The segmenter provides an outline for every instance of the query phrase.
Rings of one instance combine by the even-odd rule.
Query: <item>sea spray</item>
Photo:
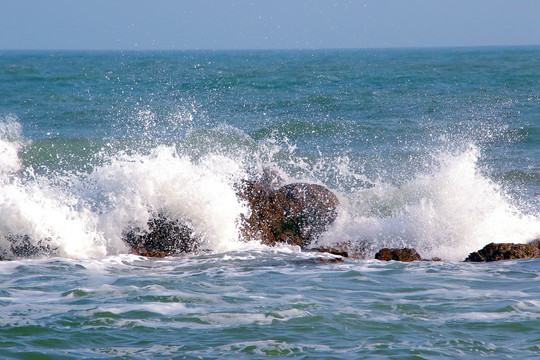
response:
[[[159,213],[171,218],[181,220],[191,227],[203,240],[203,247],[213,251],[227,251],[235,248],[234,244],[238,241],[237,221],[241,213],[246,211],[245,207],[236,196],[234,185],[239,182],[244,173],[233,160],[217,155],[204,156],[195,163],[187,157],[178,155],[173,147],[162,147],[154,148],[149,155],[120,155],[112,159],[110,163],[97,169],[83,181],[91,185],[83,188],[86,194],[92,194],[92,202],[97,205],[96,211],[100,212],[100,228],[107,238],[119,241],[124,230],[133,225],[144,227],[149,218]]]
[[[0,55],[0,124],[15,120],[2,135],[0,187],[1,231],[19,235],[31,233],[33,245],[49,236],[57,252],[36,254],[47,258],[0,261],[0,333],[2,358],[265,358],[269,356],[305,358],[536,358],[540,351],[538,325],[540,317],[540,259],[478,263],[462,262],[467,249],[497,239],[523,241],[536,231],[540,205],[540,121],[540,47],[486,48],[265,51],[136,51],[2,51]],[[256,242],[238,243],[229,224],[242,206],[232,195],[231,185],[238,179],[257,179],[265,166],[277,170],[287,183],[302,181],[324,185],[340,197],[339,218],[319,240],[369,242],[371,252],[382,246],[415,246],[425,258],[431,254],[458,261],[402,263],[351,259],[333,263],[312,261],[330,255],[305,251],[287,246],[265,247]],[[220,228],[207,231],[205,246],[216,251],[155,259],[131,255],[120,237],[125,224],[143,225],[154,209],[182,215],[202,232],[214,223],[214,203],[226,210],[217,224],[227,224],[222,246]],[[173,191],[182,183],[211,208],[206,223],[187,219],[191,210],[173,202],[182,198]],[[199,189],[225,193],[228,204],[194,192]],[[8,222],[8,216],[25,215]]]
[[[17,171],[21,165],[20,160],[18,156],[18,152],[22,145],[21,142],[21,131],[22,127],[15,116],[9,116],[4,118],[0,118],[0,180],[2,180],[10,173]]]
[[[437,257],[447,260],[463,260],[467,254],[480,248],[490,242],[510,242],[523,243],[540,236],[540,219],[537,214],[523,214],[499,186],[480,171],[478,163],[482,152],[476,147],[471,145],[468,150],[458,153],[437,153],[436,165],[427,173],[418,174],[411,180],[397,186],[382,182],[376,183],[374,187],[364,188],[341,196],[345,198],[338,219],[331,229],[319,239],[318,244],[329,244],[337,242],[356,242],[364,245],[371,250],[367,257],[382,247],[414,247],[426,258]]]
[[[24,144],[21,135],[21,127],[16,118],[11,117],[0,123],[0,249],[2,254],[9,256],[11,251],[11,245],[10,240],[24,240],[30,246],[41,244],[59,255],[73,257],[106,256],[102,237],[94,231],[90,230],[95,224],[96,216],[88,211],[76,207],[77,199],[71,197],[61,190],[49,186],[47,178],[30,176],[30,181],[23,179],[17,172],[32,174],[32,168],[22,169],[18,153]]]
[[[20,128],[15,120],[3,125],[2,147],[6,153],[0,204],[2,248],[7,249],[9,235],[29,236],[34,245],[46,239],[56,250],[56,254],[69,257],[95,257],[128,252],[123,237],[127,228],[146,227],[149,219],[159,213],[184,222],[202,239],[204,249],[216,252],[235,250],[245,246],[240,240],[238,227],[241,215],[248,213],[247,205],[238,199],[235,188],[244,179],[259,175],[265,166],[273,166],[291,183],[296,180],[283,169],[291,170],[304,181],[322,183],[331,175],[342,182],[341,189],[335,191],[342,201],[335,224],[313,245],[340,242],[357,243],[368,249],[367,258],[381,247],[415,247],[425,257],[438,257],[449,260],[463,260],[466,255],[490,242],[525,242],[540,235],[540,223],[535,214],[522,214],[500,187],[481,172],[478,164],[482,153],[475,145],[456,153],[437,152],[429,170],[415,175],[411,180],[395,186],[382,180],[370,180],[365,174],[354,171],[352,161],[345,156],[315,161],[313,165],[296,154],[294,148],[285,141],[285,149],[276,141],[262,141],[256,148],[255,154],[249,151],[254,145],[241,145],[232,138],[227,140],[236,151],[226,155],[208,150],[194,157],[178,152],[175,146],[159,146],[141,151],[121,151],[115,154],[102,153],[100,163],[88,173],[75,171],[64,175],[70,179],[58,182],[59,172],[39,176],[32,173],[32,166],[22,170],[28,176],[17,176],[13,170],[21,170],[17,153],[22,146],[21,140],[8,140],[20,135]],[[230,128],[213,129],[230,137]]]

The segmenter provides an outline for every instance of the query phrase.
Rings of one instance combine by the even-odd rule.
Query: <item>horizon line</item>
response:
[[[261,51],[308,51],[363,50],[381,50],[404,49],[402,50],[427,49],[476,48],[492,48],[515,47],[540,47],[540,44],[508,44],[506,45],[462,45],[410,46],[392,46],[370,47],[344,47],[298,48],[212,48],[188,48],[184,49],[166,48],[126,48],[122,49],[110,48],[27,48],[0,48],[0,51],[11,51],[34,52],[44,51],[63,52],[78,51],[131,52],[142,52],[163,51],[180,52],[184,51],[188,52],[199,51]]]

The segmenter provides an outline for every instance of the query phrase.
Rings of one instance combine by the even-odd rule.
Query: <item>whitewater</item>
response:
[[[510,48],[217,52],[0,52],[0,211],[0,304],[3,309],[0,336],[3,358],[49,357],[54,358],[259,358],[269,356],[319,358],[411,358],[532,357],[540,355],[540,316],[538,259],[482,264],[462,263],[468,254],[491,242],[526,243],[540,237],[540,121],[540,73],[535,64],[539,48]],[[306,182],[325,186],[339,198],[338,217],[309,247],[329,246],[345,242],[365,248],[365,258],[332,262],[336,255],[308,251],[292,245],[266,246],[256,239],[243,240],[239,226],[242,217],[250,215],[248,204],[237,196],[238,184],[261,176],[269,168],[287,183]],[[134,255],[123,239],[128,228],[145,227],[150,217],[159,212],[187,223],[202,243],[198,253],[154,259]],[[425,258],[441,258],[442,262],[390,263],[374,261],[374,254],[383,247],[413,247]],[[18,256],[12,245],[25,246],[27,256]]]

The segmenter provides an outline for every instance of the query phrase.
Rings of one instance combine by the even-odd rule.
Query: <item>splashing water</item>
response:
[[[245,155],[238,153],[235,157],[210,153],[194,159],[178,153],[174,146],[158,146],[145,152],[122,152],[111,155],[101,155],[106,159],[89,173],[72,172],[58,187],[58,178],[34,175],[32,166],[22,170],[26,176],[15,175],[22,167],[17,154],[24,145],[20,137],[20,125],[12,119],[2,123],[2,148],[4,153],[2,167],[3,186],[0,192],[0,232],[3,248],[9,248],[6,237],[28,235],[35,243],[46,238],[60,255],[70,257],[100,257],[110,254],[124,253],[128,250],[122,240],[123,232],[130,226],[145,226],[150,214],[161,212],[187,223],[203,240],[203,247],[215,252],[231,251],[247,245],[239,240],[238,226],[240,215],[249,211],[236,195],[235,184],[248,177],[253,168],[253,163],[246,167]],[[341,199],[340,215],[330,229],[317,240],[318,245],[338,242],[367,243],[373,251],[383,247],[414,247],[425,257],[438,257],[450,260],[459,260],[489,242],[525,242],[540,235],[540,221],[536,216],[521,213],[499,186],[479,171],[478,164],[481,153],[478,148],[471,146],[458,154],[441,153],[434,155],[436,164],[429,172],[417,174],[413,179],[397,186],[379,182],[370,187],[355,188],[348,192],[337,192]],[[362,174],[354,174],[340,158],[336,164],[326,163],[327,168],[336,167],[356,178],[367,178]],[[258,150],[271,152],[259,157],[270,160],[278,155],[277,144],[263,145]],[[294,159],[294,167],[310,168],[302,159]],[[295,149],[287,145],[288,161],[290,166]],[[279,163],[269,164],[279,169]]]
[[[399,187],[381,184],[352,196],[347,200],[341,214],[333,228],[319,242],[323,244],[344,241],[353,241],[367,242],[374,251],[383,247],[415,247],[425,258],[438,257],[449,260],[463,260],[467,254],[480,248],[490,242],[510,242],[521,243],[532,240],[540,235],[540,220],[537,216],[522,214],[504,193],[500,187],[480,172],[478,166],[480,151],[472,145],[468,150],[458,154],[438,154],[435,168],[429,174],[420,174]]]

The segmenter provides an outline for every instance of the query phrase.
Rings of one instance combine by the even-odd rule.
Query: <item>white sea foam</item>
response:
[[[148,155],[132,154],[120,154],[106,161],[105,165],[96,168],[94,172],[86,176],[72,175],[65,188],[53,185],[53,180],[33,175],[32,168],[25,170],[34,177],[22,179],[13,173],[21,168],[18,152],[21,146],[20,138],[20,125],[15,120],[0,123],[0,148],[2,152],[0,172],[2,184],[0,191],[0,247],[9,253],[9,236],[27,236],[34,245],[44,240],[62,256],[77,258],[99,257],[128,251],[122,240],[123,230],[134,225],[145,226],[152,213],[162,212],[171,217],[185,221],[203,241],[206,248],[219,252],[232,250],[240,246],[237,225],[238,218],[246,209],[236,196],[234,186],[243,175],[243,171],[234,160],[218,155],[207,155],[195,162],[184,156],[179,156],[172,147],[156,147]]]
[[[237,198],[235,186],[248,176],[248,168],[263,168],[258,164],[247,163],[240,153],[233,157],[210,152],[195,159],[177,153],[174,146],[158,146],[144,153],[134,152],[103,156],[103,165],[96,166],[90,174],[73,174],[62,188],[55,179],[34,175],[31,167],[23,170],[18,154],[23,145],[20,126],[13,117],[0,122],[0,182],[0,245],[4,251],[10,246],[7,239],[10,235],[29,236],[34,243],[46,239],[63,257],[88,258],[125,253],[129,250],[122,240],[123,232],[131,226],[145,227],[150,216],[159,212],[187,223],[202,240],[204,248],[216,252],[259,249],[261,244],[240,242],[238,226],[241,215],[249,213],[246,204]],[[426,258],[435,256],[449,260],[459,260],[490,242],[511,242],[522,243],[540,236],[540,220],[536,214],[523,214],[500,187],[481,172],[478,165],[481,152],[475,146],[459,153],[435,154],[436,166],[397,187],[380,181],[373,186],[340,193],[341,203],[337,220],[319,239],[321,243],[349,241],[369,243],[373,252],[383,247],[414,247]],[[335,168],[340,172],[351,171],[341,159]],[[32,176],[17,176],[18,171]],[[353,178],[366,178],[363,173]]]
[[[9,248],[6,237],[11,236],[29,236],[35,241],[47,239],[52,247],[59,247],[60,254],[68,256],[78,256],[83,253],[87,256],[104,256],[105,252],[102,245],[102,238],[90,228],[95,227],[95,215],[88,211],[76,209],[77,200],[68,196],[63,192],[48,186],[47,182],[37,178],[30,182],[24,182],[14,173],[22,169],[18,153],[23,144],[21,137],[21,127],[15,118],[10,117],[0,123],[0,248],[5,249]]]
[[[18,156],[18,152],[21,146],[21,127],[16,118],[12,116],[9,116],[5,118],[0,118],[0,177],[6,174],[19,170],[21,164]]]
[[[437,154],[438,166],[427,174],[420,174],[398,188],[385,184],[379,184],[375,187],[361,191],[356,195],[350,194],[343,199],[339,217],[330,230],[320,239],[319,243],[329,243],[338,241],[365,242],[372,244],[372,249],[376,250],[383,247],[415,247],[423,257],[438,257],[449,260],[462,260],[471,252],[479,249],[490,242],[508,242],[523,243],[540,236],[540,218],[535,215],[523,214],[504,193],[501,187],[480,172],[478,165],[480,151],[474,146],[459,154]]]
[[[109,164],[97,169],[86,179],[92,186],[84,189],[86,195],[92,194],[94,201],[104,200],[102,209],[97,209],[100,213],[99,226],[107,238],[119,242],[122,233],[132,222],[143,227],[151,213],[162,212],[174,219],[181,219],[190,225],[196,233],[202,237],[205,246],[214,251],[234,250],[238,239],[237,221],[241,213],[246,211],[244,205],[237,199],[233,184],[238,181],[242,171],[233,160],[217,155],[207,155],[195,163],[186,157],[178,155],[172,147],[158,147],[148,155],[123,155],[111,160]]]

